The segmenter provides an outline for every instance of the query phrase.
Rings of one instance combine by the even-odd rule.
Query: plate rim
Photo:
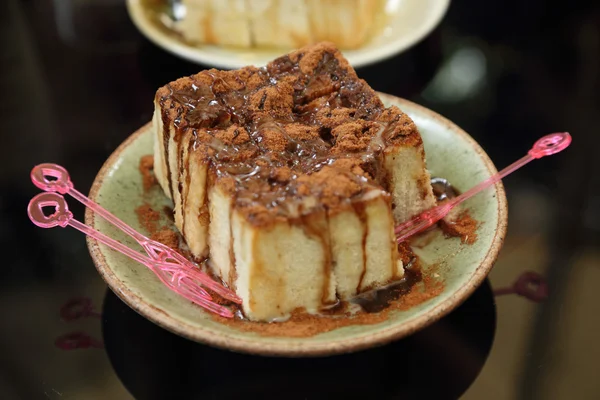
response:
[[[201,47],[193,47],[170,37],[155,27],[147,17],[141,0],[127,0],[126,4],[129,16],[138,30],[149,40],[167,52],[191,62],[221,69],[237,69],[249,65],[254,65],[253,61],[238,59],[240,58],[213,54],[203,51]],[[370,49],[359,48],[342,52],[354,68],[359,68],[383,61],[408,50],[420,42],[440,24],[449,9],[451,0],[437,0],[435,10],[431,15],[416,31],[407,42],[397,39],[383,45]],[[282,52],[290,51],[294,49],[281,49]],[[242,48],[239,53],[245,52]],[[267,59],[264,64],[271,59]]]
[[[243,337],[232,337],[226,334],[215,335],[215,331],[199,326],[193,326],[172,316],[133,293],[124,283],[117,278],[107,262],[97,240],[87,236],[86,240],[94,265],[110,289],[124,302],[136,312],[165,329],[188,339],[220,348],[243,353],[267,356],[298,357],[307,357],[322,356],[353,352],[383,345],[411,334],[437,321],[460,305],[480,286],[492,268],[502,247],[507,230],[508,208],[504,188],[501,181],[495,185],[498,202],[498,224],[491,244],[486,254],[467,282],[446,299],[429,310],[412,318],[400,325],[396,325],[356,338],[343,338],[332,342],[314,343],[303,342],[294,337],[295,343],[280,341],[265,342]],[[445,125],[468,142],[479,156],[490,174],[497,173],[496,167],[480,145],[467,133],[454,123],[434,111],[410,101],[388,94],[377,92],[382,100],[386,98],[407,106],[414,108]],[[104,163],[95,178],[89,194],[91,200],[96,201],[98,193],[108,172],[119,159],[122,152],[150,128],[152,122],[148,122],[133,133],[114,150]],[[87,207],[85,214],[85,222],[88,226],[95,227],[95,214]]]

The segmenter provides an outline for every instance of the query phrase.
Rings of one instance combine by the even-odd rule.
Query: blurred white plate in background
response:
[[[385,26],[367,43],[359,49],[341,51],[354,67],[365,66],[401,53],[417,43],[429,34],[442,21],[451,0],[387,0]],[[136,27],[150,40],[163,49],[190,61],[224,69],[236,69],[248,65],[262,66],[291,49],[245,49],[211,45],[191,46],[152,18],[150,13],[146,8],[143,0],[127,0],[128,11]]]

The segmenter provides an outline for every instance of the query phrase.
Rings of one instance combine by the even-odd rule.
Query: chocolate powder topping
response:
[[[355,72],[332,44],[322,43],[301,49],[272,61],[264,68],[247,67],[233,71],[218,71],[213,69],[180,79],[158,90],[157,99],[162,109],[163,121],[172,121],[175,127],[173,139],[177,144],[189,137],[194,151],[201,151],[210,162],[210,179],[233,194],[236,209],[246,214],[249,220],[258,225],[275,220],[297,217],[321,207],[331,210],[361,199],[373,190],[381,191],[387,187],[379,167],[382,155],[389,144],[418,145],[421,139],[413,122],[396,107],[385,108],[377,95]]]

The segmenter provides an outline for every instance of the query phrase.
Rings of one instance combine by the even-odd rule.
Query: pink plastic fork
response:
[[[409,237],[428,228],[446,216],[454,207],[501,180],[504,177],[532,161],[547,156],[558,153],[568,147],[572,140],[571,136],[568,132],[550,134],[543,137],[538,140],[529,151],[527,155],[505,168],[501,171],[482,182],[460,195],[438,206],[432,208],[423,212],[412,219],[397,226],[395,230],[397,242],[401,243]]]
[[[230,290],[213,280],[207,275],[203,273],[193,264],[179,253],[161,243],[152,240],[139,233],[99,205],[95,203],[74,188],[68,173],[63,167],[53,164],[41,164],[33,168],[31,175],[32,182],[39,188],[47,192],[56,192],[70,195],[120,229],[139,243],[155,266],[164,266],[164,272],[172,274],[172,279],[177,281],[183,287],[183,292],[203,294],[203,298],[210,300],[210,295],[197,284],[203,285],[221,296],[236,303],[241,303],[241,299]],[[58,205],[56,219],[71,221],[78,224],[75,228],[87,234],[85,230],[79,229],[84,227],[103,236],[113,242],[113,240],[85,225],[71,219],[72,215],[68,210],[63,197],[62,204],[52,202],[47,205]],[[122,245],[121,243],[114,241],[119,244],[119,252],[122,246],[128,249],[123,253],[141,262],[145,263],[134,257],[143,256],[139,253]],[[31,220],[39,226],[46,227],[58,226],[52,221],[50,226],[43,226],[45,222],[42,218],[42,226]],[[60,213],[63,204],[66,212]],[[51,201],[60,202],[57,197]],[[132,257],[132,252],[138,256]],[[193,285],[194,281],[198,282]]]
[[[213,312],[226,317],[232,317],[233,313],[229,309],[211,302],[211,296],[192,279],[189,271],[182,268],[178,263],[160,262],[149,258],[113,239],[74,219],[63,196],[57,193],[40,193],[31,200],[28,207],[28,214],[33,223],[39,227],[48,228],[59,226],[63,227],[70,226],[80,231],[117,251],[126,255],[151,269],[165,285],[189,300]],[[46,207],[54,207],[54,213],[46,216],[42,210]]]

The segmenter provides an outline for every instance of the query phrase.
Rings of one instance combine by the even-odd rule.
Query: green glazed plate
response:
[[[266,355],[293,356],[314,356],[350,352],[387,343],[408,335],[436,321],[463,302],[483,281],[493,266],[502,245],[507,226],[507,203],[502,183],[498,184],[469,200],[464,206],[471,209],[471,216],[481,223],[477,230],[478,240],[472,245],[461,244],[458,238],[446,239],[441,235],[436,235],[433,240],[418,252],[425,270],[430,266],[436,265],[436,272],[444,282],[444,291],[437,296],[405,311],[391,311],[385,321],[376,324],[347,326],[310,337],[292,337],[272,336],[242,330],[220,323],[205,311],[166,289],[146,267],[88,238],[88,246],[97,269],[112,290],[126,303],[141,315],[168,330],[192,340],[236,351]],[[420,130],[425,146],[428,168],[432,175],[446,178],[462,192],[497,172],[493,164],[478,144],[456,125],[432,111],[406,100],[384,94],[379,94],[386,105],[395,105],[411,116]],[[141,176],[138,168],[140,157],[153,152],[153,139],[149,123],[129,137],[108,159],[98,174],[92,187],[90,197],[138,231],[148,234],[138,221],[135,210],[146,201],[156,209],[172,205],[158,188],[144,195]],[[136,249],[134,241],[101,218],[87,210],[86,224]]]

